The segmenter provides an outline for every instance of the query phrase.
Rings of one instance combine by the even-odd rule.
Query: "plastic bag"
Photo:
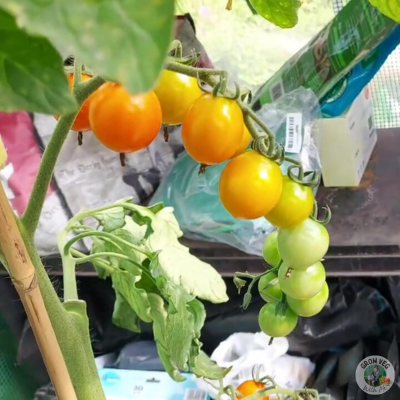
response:
[[[231,385],[236,388],[244,381],[252,379],[254,368],[256,366],[260,368],[260,377],[268,375],[274,378],[278,385],[283,387],[299,389],[303,388],[307,380],[314,371],[315,366],[309,359],[301,357],[294,357],[286,355],[288,348],[288,342],[286,338],[276,338],[273,343],[269,345],[270,337],[260,332],[256,333],[235,333],[217,347],[211,357],[215,361],[221,366],[227,367],[232,366],[231,370],[226,376],[223,381],[225,385]],[[209,394],[212,398],[216,397],[218,392],[213,386],[218,386],[218,382],[211,381],[212,385],[202,379],[198,379],[198,386]]]
[[[275,228],[263,218],[252,220],[240,220],[233,217],[227,212],[219,200],[218,187],[220,175],[227,162],[208,168],[203,176],[198,174],[199,165],[185,152],[179,156],[172,169],[167,175],[152,198],[151,203],[163,202],[167,205],[174,207],[176,217],[186,237],[193,239],[222,242],[250,254],[260,254],[265,236]],[[302,162],[305,171],[320,169],[317,150],[312,136],[312,122],[319,117],[318,98],[309,90],[300,88],[281,98],[275,103],[266,105],[257,112],[260,117],[276,135],[277,140],[285,145],[286,153]],[[284,163],[281,168],[285,173],[289,164]]]

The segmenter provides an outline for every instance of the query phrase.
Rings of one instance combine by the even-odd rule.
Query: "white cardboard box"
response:
[[[373,103],[368,85],[360,94],[346,112],[341,117],[320,119],[316,123],[316,132],[315,136],[321,163],[324,186],[329,187],[355,187],[359,185],[377,140],[377,135],[373,112]]]

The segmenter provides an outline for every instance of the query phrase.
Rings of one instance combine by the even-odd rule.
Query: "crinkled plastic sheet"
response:
[[[175,214],[186,237],[191,239],[225,243],[250,254],[260,254],[266,233],[267,234],[276,229],[263,218],[252,220],[240,220],[233,217],[227,212],[219,200],[218,187],[219,178],[226,162],[215,166],[209,167],[204,175],[198,175],[199,165],[185,152],[180,155],[169,173],[165,178],[154,195],[151,202],[153,204],[160,202],[175,208]],[[263,106],[257,113],[276,136],[277,140],[284,145],[286,140],[286,122],[288,113],[302,113],[302,148],[300,154],[288,154],[292,157],[302,162],[305,171],[314,170],[320,170],[317,149],[313,139],[313,122],[320,117],[317,97],[309,90],[300,88],[280,98],[277,102]],[[289,164],[285,162],[281,167],[285,174]]]

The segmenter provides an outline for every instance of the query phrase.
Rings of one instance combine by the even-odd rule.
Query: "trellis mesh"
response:
[[[17,346],[15,342],[15,338],[10,331],[7,325],[0,316],[0,400],[32,400],[37,385],[34,379],[22,368],[16,365]]]
[[[374,103],[374,111],[375,121],[378,128],[385,128],[400,127],[400,82],[399,78],[400,74],[400,46],[398,46],[388,58],[380,70],[375,76],[370,85],[372,96]],[[339,12],[345,4],[347,4],[348,0],[332,0],[335,14]]]

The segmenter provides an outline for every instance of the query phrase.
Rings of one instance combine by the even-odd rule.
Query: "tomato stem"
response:
[[[233,2],[233,0],[228,0],[226,7],[226,10],[230,10],[228,11],[232,10]]]
[[[80,83],[73,91],[74,96],[78,104],[77,110],[73,113],[63,116],[59,119],[52,135],[43,154],[42,158],[32,191],[26,208],[21,220],[29,236],[33,238],[36,229],[46,196],[53,174],[54,168],[62,147],[66,139],[72,125],[79,111],[79,106],[81,106],[88,96],[96,90],[105,82],[103,78],[98,76],[86,81]]]
[[[82,146],[83,142],[83,135],[81,131],[79,132],[78,133],[78,145],[81,146]]]
[[[76,91],[78,87],[81,82],[82,64],[75,56],[74,61],[74,79],[73,90]]]

